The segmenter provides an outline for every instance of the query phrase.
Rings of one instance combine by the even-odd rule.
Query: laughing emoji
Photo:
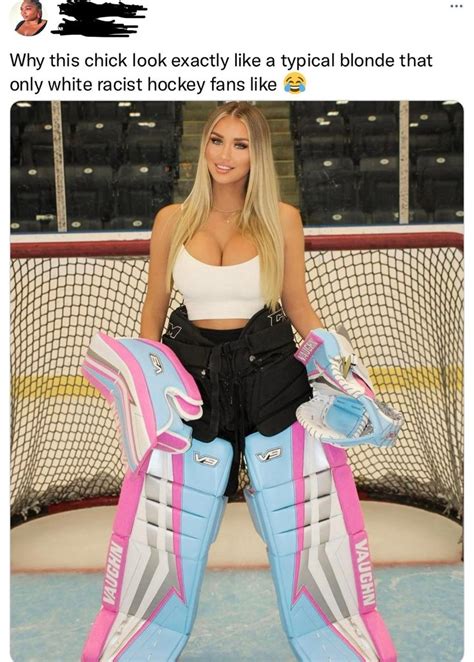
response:
[[[288,73],[284,79],[284,90],[292,94],[298,94],[306,90],[306,80],[304,76],[301,72],[295,71],[295,72]]]

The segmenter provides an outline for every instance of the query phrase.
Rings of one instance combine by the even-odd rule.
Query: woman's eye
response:
[[[218,138],[213,137],[212,139],[211,137],[211,143],[215,145],[217,145],[221,144],[221,140]]]
[[[235,144],[236,148],[241,149],[246,149],[248,145],[245,143],[237,143]]]

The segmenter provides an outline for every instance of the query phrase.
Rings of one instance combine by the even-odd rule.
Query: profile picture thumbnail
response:
[[[43,16],[43,10],[41,0],[23,0],[20,9],[22,20],[16,25],[15,30],[18,34],[25,36],[35,36],[44,30],[48,21]]]

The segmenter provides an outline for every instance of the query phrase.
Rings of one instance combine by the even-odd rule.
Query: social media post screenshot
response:
[[[464,622],[464,201],[471,108],[468,93],[467,7],[451,3],[414,7],[404,2],[393,15],[368,2],[357,8],[344,2],[292,16],[244,2],[227,15],[211,6],[87,0],[24,2],[10,5],[6,21],[3,132],[11,147],[4,151],[9,223],[11,449],[9,457],[10,581],[10,655],[12,660],[291,660],[390,661],[467,659]]]

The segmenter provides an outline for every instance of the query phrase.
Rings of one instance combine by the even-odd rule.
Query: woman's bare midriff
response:
[[[247,324],[248,320],[246,319],[211,319],[209,320],[193,320],[193,324],[198,327],[205,329],[222,330],[226,330],[242,328]]]

